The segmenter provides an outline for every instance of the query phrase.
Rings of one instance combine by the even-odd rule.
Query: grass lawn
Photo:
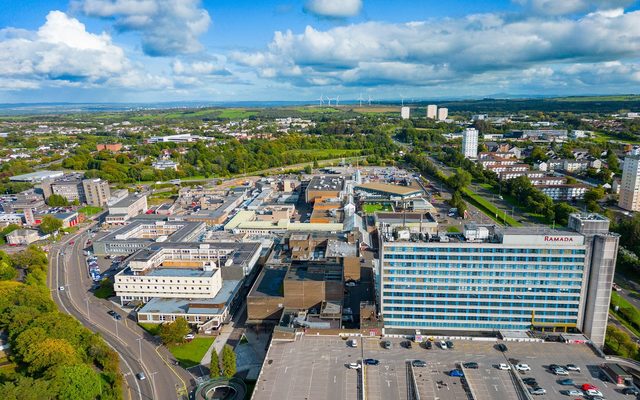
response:
[[[86,206],[79,209],[78,210],[79,213],[82,213],[89,217],[96,214],[100,213],[103,209],[101,207],[91,206]]]
[[[625,309],[637,310],[637,308],[623,297],[616,292],[612,290],[610,308],[612,313],[623,325],[636,334],[636,336],[640,336],[640,331],[632,325],[640,326],[640,313],[636,312],[632,314],[632,321],[627,321],[629,313],[625,318],[622,311]],[[619,306],[619,310],[617,313],[615,310],[615,306]]]
[[[186,368],[198,365],[211,345],[214,342],[214,338],[210,337],[197,337],[191,341],[180,345],[171,345],[167,347],[181,365]]]
[[[250,117],[259,114],[254,111],[247,111],[243,109],[225,109],[217,115],[218,118],[233,119],[241,119]]]
[[[155,336],[159,335],[160,328],[160,324],[142,323],[137,324],[140,326],[146,331],[153,336]]]
[[[455,226],[451,226],[447,228],[447,232],[452,233],[457,233],[461,232],[459,228]]]
[[[324,159],[344,157],[348,157],[361,154],[361,150],[357,149],[300,149],[298,150],[290,150],[285,152],[285,154],[298,156],[302,155],[309,156],[313,157],[317,159]]]
[[[466,188],[464,188],[463,191],[464,196],[475,206],[496,222],[505,223],[516,228],[523,225],[520,223],[503,211],[502,211],[497,208],[492,204],[485,199]]]
[[[367,214],[372,214],[377,211],[391,211],[391,207],[378,203],[375,203],[371,204],[364,204],[363,207],[363,211]]]

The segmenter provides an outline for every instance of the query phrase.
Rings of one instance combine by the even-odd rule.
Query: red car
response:
[[[76,242],[73,240],[72,240],[68,243],[71,245],[72,245]]]

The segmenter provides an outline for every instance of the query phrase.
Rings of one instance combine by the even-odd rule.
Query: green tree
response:
[[[56,218],[51,215],[44,216],[40,225],[40,230],[45,234],[49,234],[54,232],[58,230],[62,227],[62,221]]]
[[[69,205],[69,203],[67,199],[63,196],[58,194],[52,194],[47,200],[46,202],[48,206],[55,207],[65,207]]]
[[[564,202],[559,202],[554,205],[555,218],[555,222],[560,225],[568,225],[568,219],[570,214],[577,211],[575,208]]]
[[[447,185],[455,191],[466,187],[470,184],[472,179],[472,175],[468,172],[459,168],[458,168],[455,174],[451,175],[447,180]]]
[[[591,188],[587,190],[584,196],[585,203],[586,202],[596,202],[604,198],[605,196],[605,191],[603,187],[599,186],[600,187]]]
[[[0,261],[0,280],[13,280],[17,276],[17,272],[13,266],[9,263],[5,261]]]
[[[50,381],[45,379],[36,379],[20,376],[12,382],[6,382],[0,386],[0,392],[3,400],[33,400],[52,399],[54,392],[51,387]]]
[[[209,368],[210,368],[210,376],[211,378],[215,378],[221,376],[220,363],[219,357],[216,350],[214,349],[213,348],[211,355],[211,360]]]
[[[610,150],[608,153],[607,157],[607,161],[608,169],[615,172],[619,171],[620,167],[619,160],[617,156],[614,152]]]
[[[222,353],[222,367],[224,376],[229,378],[235,376],[237,368],[236,363],[236,356],[234,350],[228,345],[224,345]]]
[[[168,344],[182,343],[185,341],[184,336],[190,332],[190,328],[187,321],[181,317],[175,320],[175,321],[161,325],[160,330],[160,337],[165,345]]]
[[[311,174],[312,173],[312,169],[311,165],[306,165],[304,168],[304,172],[307,174]]]
[[[98,398],[102,393],[102,386],[100,377],[96,371],[87,364],[78,364],[76,365],[66,365],[57,369],[52,380],[52,386],[57,389],[58,397],[61,400],[92,400]]]

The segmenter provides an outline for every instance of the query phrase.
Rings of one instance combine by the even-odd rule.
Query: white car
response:
[[[560,376],[567,376],[569,375],[568,371],[563,368],[557,368],[553,370],[553,372],[554,374]]]
[[[65,290],[64,286],[60,286],[59,289],[59,291],[64,291]]]
[[[497,366],[497,368],[500,370],[511,370],[511,366],[507,364],[503,363],[502,363]]]
[[[602,392],[599,391],[594,389],[590,389],[585,392],[586,395],[596,397],[603,397],[603,396]]]
[[[357,369],[361,368],[361,365],[358,363],[352,362],[347,365],[349,369]]]
[[[350,282],[346,282],[345,285],[345,286],[350,287],[355,287],[356,285],[356,283],[352,281],[348,281]]]
[[[184,336],[186,337],[183,337],[187,340],[193,340],[195,337],[195,335],[191,333],[188,334]]]
[[[521,372],[531,371],[531,367],[526,364],[518,364],[515,366],[516,370],[517,370]]]
[[[439,344],[440,348],[444,350],[446,350],[448,347],[445,341],[440,341]]]
[[[566,370],[575,372],[579,372],[581,371],[580,367],[579,367],[574,364],[567,364],[565,368]]]
[[[580,390],[576,389],[572,389],[565,391],[561,391],[561,393],[563,393],[569,396],[582,396],[583,394],[584,393]]]

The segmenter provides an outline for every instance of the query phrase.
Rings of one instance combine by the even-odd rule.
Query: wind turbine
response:
[[[336,99],[335,104],[337,107],[339,104],[339,95],[337,95],[335,101]]]
[[[358,99],[357,99],[359,102],[359,106],[362,107],[362,103],[364,100],[361,93],[360,94]]]
[[[399,94],[399,95],[401,98],[401,105],[403,108],[404,104],[404,98],[405,98],[403,94]]]
[[[328,104],[330,107],[331,105],[331,101],[336,99],[328,97],[327,96]]]
[[[318,98],[320,104],[318,105],[322,106],[324,104],[323,95],[321,94],[319,98],[319,100]]]
[[[368,97],[368,105],[370,106],[373,99],[372,98],[370,94]]]

